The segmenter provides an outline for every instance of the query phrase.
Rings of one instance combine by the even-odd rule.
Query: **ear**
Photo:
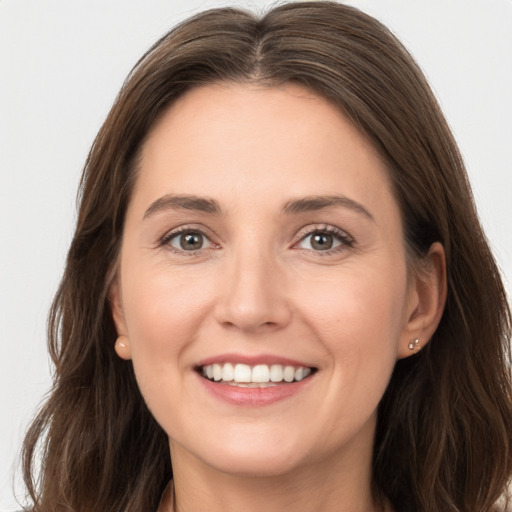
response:
[[[446,261],[444,247],[437,241],[431,246],[425,259],[420,264],[420,268],[414,272],[409,287],[405,325],[402,333],[398,350],[398,358],[404,358],[414,354],[428,343],[438,326],[444,310],[447,292],[446,273]]]
[[[115,344],[115,351],[120,358],[127,360],[131,359],[131,350],[122,302],[120,284],[117,274],[112,281],[109,287],[108,297],[112,314],[118,337]]]

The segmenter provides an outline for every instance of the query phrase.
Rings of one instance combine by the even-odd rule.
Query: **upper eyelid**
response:
[[[309,224],[299,229],[297,234],[295,243],[305,238],[305,237],[318,232],[327,232],[330,234],[338,235],[342,237],[347,238],[354,241],[354,237],[350,233],[345,230],[333,225],[327,224]]]
[[[160,238],[161,240],[168,239],[188,231],[192,232],[196,232],[201,234],[210,240],[212,237],[216,237],[216,234],[210,229],[203,225],[199,224],[192,223],[178,226],[174,228],[167,230]]]

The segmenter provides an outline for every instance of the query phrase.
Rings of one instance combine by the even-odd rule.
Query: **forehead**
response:
[[[378,204],[386,194],[388,203],[392,196],[386,167],[376,150],[340,111],[327,101],[304,87],[289,84],[271,88],[247,84],[220,83],[195,88],[181,97],[165,112],[151,131],[143,148],[140,168],[133,200],[147,203],[166,193],[189,194],[215,196],[226,202],[261,197],[285,201],[290,197],[342,193],[371,204]]]

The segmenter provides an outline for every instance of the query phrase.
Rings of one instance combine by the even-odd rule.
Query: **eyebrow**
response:
[[[295,214],[304,212],[315,211],[338,206],[350,209],[359,214],[361,214],[371,220],[374,220],[372,214],[361,204],[354,200],[342,195],[328,195],[324,196],[309,196],[291,200],[286,203],[283,209],[283,213],[288,214]]]
[[[172,210],[177,210],[182,209],[217,215],[221,214],[221,209],[218,203],[213,199],[190,195],[176,195],[170,194],[162,197],[153,202],[144,213],[143,220],[155,214],[163,211]]]
[[[374,221],[374,219],[371,213],[361,204],[345,196],[339,195],[327,195],[325,196],[308,196],[288,201],[284,206],[282,210],[284,214],[295,214],[312,211],[316,211],[339,206],[350,209]],[[220,215],[222,211],[218,202],[213,199],[191,195],[176,195],[170,194],[162,197],[153,202],[144,213],[144,219],[163,211],[185,209],[209,214]]]

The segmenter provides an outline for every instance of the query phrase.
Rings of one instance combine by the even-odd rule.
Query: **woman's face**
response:
[[[229,473],[260,475],[278,474],[330,460],[370,460],[378,403],[384,392],[397,358],[406,354],[411,335],[410,319],[417,305],[415,289],[408,281],[401,220],[384,164],[366,139],[331,104],[297,85],[269,88],[236,84],[217,84],[194,89],[176,102],[157,123],[144,146],[137,181],[127,213],[118,276],[110,291],[115,321],[126,346],[117,348],[121,357],[132,359],[139,387],[153,415],[169,436],[172,456]]]

